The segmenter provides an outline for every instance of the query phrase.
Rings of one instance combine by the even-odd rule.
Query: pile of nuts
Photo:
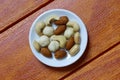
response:
[[[61,59],[66,57],[67,55],[67,50],[68,52],[71,56],[72,56],[76,55],[79,51],[80,47],[80,35],[79,30],[80,32],[80,27],[78,23],[74,21],[70,21],[68,17],[66,16],[60,16],[60,17],[53,15],[49,16],[45,22],[41,21],[36,24],[35,27],[36,32],[40,37],[39,41],[34,40],[33,44],[34,48],[44,56],[50,58],[54,57],[53,56],[57,59]],[[57,26],[56,29],[53,27],[53,24]]]

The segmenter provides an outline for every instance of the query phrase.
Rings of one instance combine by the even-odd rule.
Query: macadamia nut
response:
[[[68,27],[65,31],[64,34],[64,35],[68,40],[74,33],[73,28]]]
[[[50,51],[54,52],[59,49],[59,42],[55,41],[51,41],[48,47]]]
[[[44,47],[49,45],[50,41],[48,37],[44,35],[42,37],[41,35],[39,42],[40,46]]]
[[[53,27],[48,26],[44,28],[43,33],[45,35],[49,36],[53,35],[53,31],[54,31]]]

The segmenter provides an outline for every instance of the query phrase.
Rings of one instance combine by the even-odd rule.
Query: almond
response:
[[[54,30],[54,34],[58,35],[62,33],[66,30],[66,25],[59,25],[55,31]]]
[[[55,52],[55,58],[57,59],[61,59],[65,57],[66,57],[67,54],[65,50],[59,50]]]
[[[66,45],[66,49],[69,50],[71,49],[74,44],[75,44],[74,37],[69,37],[71,38],[67,41]]]
[[[41,51],[40,51],[42,55],[44,55],[46,57],[52,57],[52,55],[49,49],[47,48],[41,48]]]
[[[67,16],[61,16],[59,20],[54,21],[55,24],[58,25],[66,25],[66,24],[69,20]]]

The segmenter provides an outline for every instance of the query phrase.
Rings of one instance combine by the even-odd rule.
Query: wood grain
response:
[[[9,27],[10,27],[17,22],[21,20],[27,16],[33,12],[31,11],[36,11],[34,10],[39,9],[43,6],[52,1],[54,0],[0,0],[0,4],[1,2],[0,7],[0,32],[3,32],[5,30]]]
[[[81,65],[88,63],[91,60],[97,56],[97,57],[103,53],[104,51],[108,50],[113,46],[120,42],[120,14],[120,9],[119,0],[108,0],[110,1],[102,0],[75,0],[77,1],[69,0],[70,1],[64,0],[56,0],[54,1],[38,11],[33,14],[7,30],[1,34],[0,35],[0,78],[4,80],[44,80],[56,80],[61,78],[71,73],[78,68],[81,68]],[[44,65],[37,60],[33,55],[29,47],[28,39],[29,31],[30,28],[32,23],[35,19],[35,18],[46,10],[54,9],[56,8],[60,8],[67,9],[77,14],[83,20],[86,25],[88,31],[89,39],[88,45],[86,50],[83,56],[74,64],[70,66],[63,68],[52,68]],[[72,6],[69,5],[72,4]]]
[[[64,80],[119,80],[120,78],[120,43],[119,45],[115,47],[108,52],[98,58],[85,66],[81,69],[80,69],[76,72],[72,74]]]

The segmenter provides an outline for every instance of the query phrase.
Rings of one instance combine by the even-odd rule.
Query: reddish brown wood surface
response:
[[[89,64],[88,64],[81,69],[71,75],[67,78],[64,80],[119,80],[120,78],[120,43],[119,45],[115,47],[108,52],[103,55],[95,60]]]
[[[110,1],[102,0],[75,0],[77,1],[72,0],[66,1],[68,0],[56,0],[46,6],[20,22],[17,24],[13,26],[1,34],[0,35],[0,78],[4,80],[22,80],[20,79],[29,80],[55,80],[67,77],[68,73],[70,76],[74,70],[79,69],[85,66],[81,66],[84,65],[103,54],[106,50],[107,51],[120,42],[120,14],[120,4],[119,0],[108,0]],[[63,68],[52,68],[44,65],[37,60],[33,55],[29,47],[28,39],[29,31],[30,28],[32,23],[38,15],[39,15],[45,11],[50,9],[54,9],[55,8],[62,8],[67,9],[77,14],[84,22],[87,28],[89,37],[87,49],[81,59],[80,59],[74,64],[70,66]],[[72,5],[72,6],[69,5],[73,4]]]
[[[7,28],[12,26],[14,24],[18,22],[24,18],[29,15],[34,11],[36,11],[36,10],[41,8],[43,6],[52,1],[54,0],[0,0],[0,32],[2,32],[7,29]]]

